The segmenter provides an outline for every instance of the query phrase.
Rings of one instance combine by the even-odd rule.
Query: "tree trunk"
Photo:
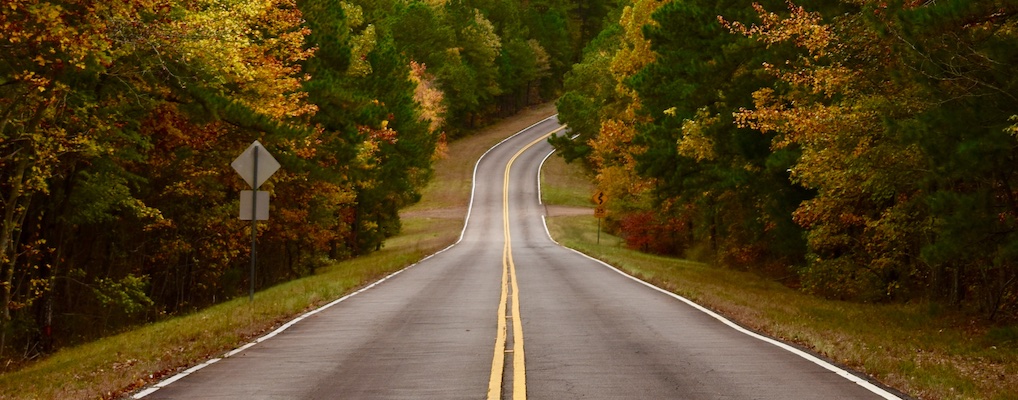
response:
[[[3,219],[0,223],[0,257],[3,274],[0,283],[2,290],[2,298],[3,306],[0,315],[0,329],[6,328],[7,323],[11,318],[9,307],[12,297],[15,255],[14,256],[15,246],[13,242],[15,230],[19,229],[18,223],[21,219],[19,213],[24,213],[25,209],[19,211],[25,174],[29,163],[28,159],[23,159],[18,162],[13,175],[10,179],[10,192],[6,200]]]

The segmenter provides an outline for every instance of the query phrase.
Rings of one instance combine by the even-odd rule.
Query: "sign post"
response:
[[[254,190],[241,192],[240,211],[240,220],[251,220],[251,250],[250,255],[251,261],[249,301],[253,302],[257,260],[256,244],[257,232],[257,220],[268,220],[269,197],[268,192],[258,191],[258,187],[279,169],[280,165],[264,147],[261,143],[256,140],[237,158],[230,164]],[[251,213],[245,213],[245,208],[249,208]]]
[[[601,219],[606,216],[606,210],[604,206],[608,199],[608,197],[603,191],[599,190],[590,198],[596,205],[594,214],[598,221],[597,244],[600,244],[601,223]]]

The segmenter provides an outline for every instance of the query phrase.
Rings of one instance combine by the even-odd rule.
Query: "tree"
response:
[[[924,157],[924,195],[932,226],[924,241],[920,258],[928,265],[927,277],[932,297],[956,305],[973,304],[992,320],[1002,313],[1013,316],[1018,310],[1018,238],[1015,234],[1016,196],[1015,188],[1018,182],[1014,167],[1016,138],[1007,132],[1018,104],[1015,94],[1018,89],[1018,81],[1011,72],[1018,61],[1018,54],[1013,45],[1017,38],[1014,28],[1018,22],[1018,6],[1008,1],[969,2],[946,1],[933,3],[893,2],[887,5],[871,5],[872,21],[908,66],[894,76],[898,82],[909,81],[920,89],[924,107],[907,120],[896,121],[892,128],[922,150]]]
[[[777,134],[772,144],[772,150],[794,149],[802,154],[790,170],[793,181],[815,191],[817,196],[802,203],[794,213],[795,221],[806,229],[809,254],[806,265],[800,272],[804,287],[816,293],[835,297],[876,300],[893,297],[908,289],[917,272],[912,260],[924,228],[923,206],[918,202],[921,155],[916,148],[885,127],[883,121],[905,117],[921,106],[914,88],[886,80],[898,66],[889,56],[888,42],[874,35],[855,13],[824,23],[820,14],[792,5],[789,17],[781,17],[757,7],[763,24],[747,28],[735,23],[733,29],[769,44],[792,43],[805,52],[782,63],[766,64],[766,69],[788,86],[780,92],[767,87],[754,93],[755,110],[743,110],[737,115],[740,125]]]
[[[565,76],[565,92],[557,103],[560,121],[569,126],[570,134],[576,137],[554,136],[550,140],[560,155],[570,162],[577,160],[587,161],[591,150],[589,143],[599,132],[602,121],[613,112],[618,112],[617,107],[611,107],[618,103],[617,83],[610,72],[611,63],[621,43],[621,27],[617,24],[611,24],[600,35],[588,45],[582,62],[575,65]]]
[[[647,122],[637,123],[633,143],[647,150],[635,155],[637,169],[641,176],[652,180],[654,204],[665,215],[659,223],[673,225],[677,233],[685,236],[672,252],[680,252],[687,246],[705,246],[724,264],[750,268],[782,276],[785,268],[801,256],[802,248],[799,229],[790,221],[789,212],[807,194],[788,183],[785,170],[795,153],[772,153],[767,146],[770,138],[737,126],[727,116],[752,101],[749,94],[764,83],[757,70],[762,58],[770,54],[751,42],[727,33],[718,20],[718,15],[739,15],[745,2],[714,2],[683,1],[664,4],[652,15],[655,24],[645,27],[643,32],[655,57],[647,66],[616,64],[615,68],[634,74],[623,82],[640,97],[636,115]]]
[[[503,90],[498,80],[499,74],[496,61],[502,47],[502,41],[495,31],[494,27],[481,11],[471,7],[464,0],[452,0],[445,7],[444,23],[451,27],[456,34],[455,47],[446,50],[447,61],[436,69],[435,73],[447,96],[448,111],[452,120],[460,121],[467,127],[476,126],[478,115],[486,115],[492,111],[493,101]]]

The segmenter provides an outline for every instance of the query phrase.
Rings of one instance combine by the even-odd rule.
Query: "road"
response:
[[[526,399],[786,399],[799,398],[854,399],[895,398],[866,380],[816,360],[791,347],[740,330],[673,295],[660,291],[552,242],[543,224],[544,207],[538,202],[538,169],[552,149],[543,138],[561,127],[553,117],[535,125],[495,147],[477,163],[471,209],[460,243],[363,291],[297,321],[271,337],[233,352],[229,357],[209,362],[140,393],[147,399]]]

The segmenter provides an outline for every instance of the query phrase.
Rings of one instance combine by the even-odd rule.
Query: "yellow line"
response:
[[[512,166],[516,159],[528,149],[555,133],[565,129],[561,127],[546,134],[523,147],[509,161],[505,169],[503,191],[503,217],[504,229],[503,268],[500,303],[498,309],[498,326],[487,399],[492,400],[501,399],[502,376],[504,372],[505,354],[505,345],[507,338],[506,316],[509,284],[511,281],[512,295],[513,355],[513,400],[526,400],[526,381],[522,323],[520,310],[519,291],[516,275],[516,270],[512,255],[511,236],[509,225],[509,179]]]
[[[506,267],[505,248],[503,249],[503,268],[501,282],[501,291],[500,302],[498,308],[498,314],[496,338],[487,398],[490,400],[496,400],[500,399],[502,378],[504,370],[506,333],[506,313],[508,292],[507,294],[508,267]]]

